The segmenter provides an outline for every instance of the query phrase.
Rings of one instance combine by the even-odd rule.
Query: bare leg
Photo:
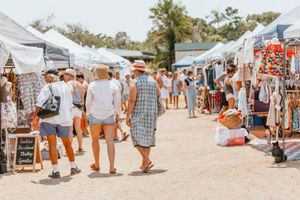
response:
[[[174,104],[173,103],[172,93],[169,93],[170,104]]]
[[[234,98],[230,98],[229,100],[228,98],[229,108],[230,109],[234,109],[235,107],[235,99]]]
[[[99,135],[102,128],[102,126],[100,125],[90,125],[90,129],[92,142],[93,153],[95,162],[95,166],[99,168],[100,168],[100,152]]]
[[[74,162],[75,160],[74,152],[72,146],[71,142],[69,138],[70,137],[65,137],[61,138],[61,139],[65,148],[66,153],[70,162]]]
[[[185,100],[186,106],[186,108],[188,104],[187,103],[187,96],[185,96]]]
[[[118,140],[118,126],[116,123],[114,126],[113,132],[114,140]]]
[[[74,122],[75,129],[78,142],[78,148],[79,150],[82,149],[82,139],[83,135],[82,137],[81,122],[81,118],[77,117],[75,117]]]
[[[148,151],[147,149],[149,148],[137,147],[137,149],[141,155],[142,156],[144,165],[142,166],[144,167],[152,161],[149,159]]]
[[[176,103],[176,107],[178,110],[179,106],[179,96],[177,96],[175,97]]]
[[[104,125],[103,127],[106,141],[107,145],[107,151],[109,159],[110,165],[110,171],[115,171],[115,165],[114,167],[115,157],[115,147],[113,139],[114,138],[113,133],[113,132],[115,125]]]
[[[84,111],[82,116],[84,121],[85,126],[82,128],[83,136],[88,136],[89,134],[89,132],[87,128],[87,117],[85,112]]]
[[[57,150],[56,146],[57,148],[57,143],[56,134],[52,134],[54,135],[48,135],[47,138],[49,146],[49,155],[51,162],[52,165],[54,165],[58,164],[58,157]]]

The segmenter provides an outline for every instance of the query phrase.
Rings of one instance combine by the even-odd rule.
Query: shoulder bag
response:
[[[38,112],[37,116],[42,119],[44,119],[52,117],[59,115],[59,112],[61,100],[60,96],[54,96],[51,85],[50,84],[49,89],[51,93],[51,96],[49,98],[44,104],[40,111]]]

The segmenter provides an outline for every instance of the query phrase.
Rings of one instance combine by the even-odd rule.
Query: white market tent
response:
[[[209,55],[208,60],[215,60],[222,59],[224,55],[224,53],[228,51],[228,49],[232,47],[235,43],[235,41],[231,41],[225,44],[225,45],[213,52]]]
[[[0,61],[1,67],[5,66],[5,65],[9,59],[12,59],[15,69],[15,73],[18,74],[23,74],[35,72],[40,72],[45,69],[45,64],[44,60],[43,49],[41,48],[33,47],[29,47],[22,45],[16,43],[10,40],[3,37],[0,37]]]
[[[93,65],[94,64],[104,63],[108,62],[105,58],[98,54],[87,49],[86,49],[78,44],[69,39],[55,30],[51,29],[44,34],[44,38],[54,44],[69,49],[69,50],[71,57],[71,66],[72,64],[78,67],[89,67]]]
[[[0,13],[0,36],[9,40],[15,43],[20,44],[27,46],[42,48],[44,52],[45,57],[49,60],[58,61],[68,61],[69,59],[69,53],[67,49],[61,48],[47,42],[37,37],[27,30],[22,26],[1,12]]]
[[[130,61],[118,55],[113,53],[114,52],[109,51],[104,48],[101,48],[97,50],[97,52],[109,60],[113,63],[119,64],[117,63],[123,63],[130,64]]]
[[[47,60],[46,63],[46,67],[49,68],[53,67],[62,68],[66,68],[70,67],[70,60],[64,61],[57,61]],[[25,29],[37,37],[49,43],[52,43],[46,39],[43,34],[34,28],[30,26],[29,26]],[[62,46],[61,48],[63,48]]]
[[[227,48],[227,53],[234,53],[238,51],[240,51],[238,50],[244,46],[244,44],[245,40],[250,36],[252,32],[251,31],[247,31],[234,43],[236,44],[233,44],[228,50]]]
[[[218,43],[211,49],[205,53],[199,56],[194,59],[194,64],[202,64],[202,65],[206,64],[206,62],[209,56],[214,52],[224,46],[224,44],[219,42],[220,43]]]
[[[252,63],[254,60],[254,46],[256,35],[260,32],[265,28],[263,25],[259,24],[252,32],[248,37],[245,42],[244,45],[243,55],[244,59],[243,59],[245,64],[250,63]]]
[[[276,34],[277,34],[279,38],[283,38],[283,33],[290,25],[294,24],[299,21],[300,17],[300,5],[289,12],[285,13],[280,16],[274,21],[270,24],[263,30],[257,34],[256,40],[255,42],[255,46],[258,46],[262,44],[265,40],[269,40],[273,38],[275,33]]]
[[[300,38],[300,22],[298,22],[294,24],[288,28],[284,31],[284,39],[293,39]]]

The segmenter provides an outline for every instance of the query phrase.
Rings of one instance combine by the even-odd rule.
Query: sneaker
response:
[[[52,173],[48,175],[48,177],[53,179],[57,179],[61,178],[59,170],[58,172],[56,172],[52,171]]]
[[[82,171],[77,167],[75,168],[71,168],[71,172],[70,175],[72,176],[80,173]]]

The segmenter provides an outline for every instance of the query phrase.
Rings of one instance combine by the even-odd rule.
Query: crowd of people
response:
[[[126,115],[126,124],[130,127],[131,139],[134,145],[141,156],[141,162],[140,169],[144,172],[148,172],[154,165],[150,158],[151,148],[155,146],[155,136],[156,126],[159,109],[159,103],[165,102],[165,108],[170,110],[170,105],[173,105],[173,109],[179,109],[179,95],[183,94],[185,98],[185,104],[190,117],[195,117],[196,99],[196,84],[193,78],[193,72],[185,70],[172,73],[163,68],[157,72],[151,72],[146,69],[145,61],[137,60],[133,65],[131,73],[126,73],[122,79],[118,71],[112,72],[107,65],[96,65],[92,69],[94,80],[88,83],[83,74],[72,69],[67,69],[62,73],[54,69],[49,69],[43,72],[45,84],[38,97],[32,125],[34,129],[40,129],[40,135],[48,141],[49,147],[49,155],[53,168],[50,178],[60,178],[60,173],[58,165],[57,136],[61,139],[70,163],[71,171],[71,176],[81,172],[75,161],[73,137],[77,139],[77,152],[84,154],[83,137],[90,137],[92,142],[92,147],[94,160],[90,166],[91,170],[100,171],[101,166],[100,155],[100,146],[99,139],[104,138],[107,144],[107,150],[109,161],[109,173],[114,174],[118,172],[115,166],[115,141],[119,140],[118,132],[121,132],[121,141],[126,141],[129,136],[123,129],[120,119],[122,114]],[[58,97],[59,101],[59,112],[57,115],[41,119],[37,115],[48,101],[54,97]]]

